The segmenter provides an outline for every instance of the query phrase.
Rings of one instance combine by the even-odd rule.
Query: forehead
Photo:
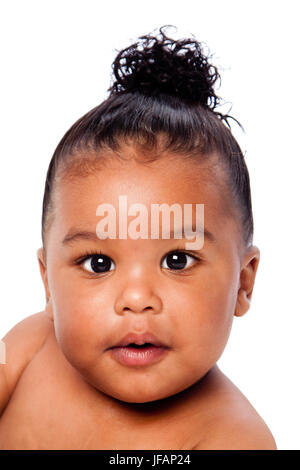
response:
[[[200,163],[193,160],[175,155],[166,155],[154,161],[145,161],[138,157],[134,151],[128,150],[117,156],[111,154],[98,159],[100,163],[92,164],[88,172],[88,160],[80,167],[83,171],[64,172],[63,176],[59,179],[54,192],[55,224],[62,231],[67,232],[71,227],[78,226],[93,230],[99,218],[95,215],[98,206],[105,203],[113,204],[117,211],[120,196],[127,196],[128,205],[141,203],[149,209],[151,204],[166,204],[171,205],[175,203],[182,205],[187,204],[204,204],[205,218],[205,225],[214,226],[214,230],[220,230],[228,219],[228,208],[230,204],[230,198],[227,193],[223,175],[216,156],[205,157]]]

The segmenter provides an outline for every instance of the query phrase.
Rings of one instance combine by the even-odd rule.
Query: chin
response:
[[[138,384],[134,384],[132,388],[110,387],[97,387],[99,391],[100,391],[113,398],[125,403],[140,404],[144,404],[159,401],[171,396],[175,393],[171,390],[166,390],[162,389],[150,390],[146,387],[138,386]]]

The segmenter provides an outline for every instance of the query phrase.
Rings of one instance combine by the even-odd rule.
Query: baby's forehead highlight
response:
[[[217,202],[218,210],[221,218],[231,216],[237,217],[233,210],[232,197],[229,190],[226,176],[220,160],[220,156],[216,153],[204,156],[199,156],[199,158],[184,156],[173,153],[164,153],[158,156],[154,155],[151,160],[150,152],[146,156],[135,146],[127,145],[123,145],[118,152],[108,148],[96,151],[79,152],[71,156],[61,169],[56,182],[59,186],[60,182],[65,187],[64,183],[71,183],[72,188],[77,192],[77,184],[80,179],[92,176],[98,177],[102,170],[108,169],[118,178],[122,169],[129,169],[139,168],[139,165],[146,166],[151,172],[151,168],[161,170],[166,178],[166,185],[169,184],[173,191],[178,186],[178,182],[168,178],[168,169],[171,165],[173,173],[178,167],[178,173],[180,181],[185,182],[187,188],[194,184],[199,184],[203,190],[207,189],[210,194],[214,194],[214,198]],[[193,201],[201,204],[202,201]],[[61,191],[55,191],[58,195]],[[78,189],[80,195],[79,184]]]

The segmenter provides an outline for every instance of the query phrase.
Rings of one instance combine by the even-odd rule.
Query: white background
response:
[[[280,449],[300,449],[299,422],[300,418],[299,341],[300,314],[299,303],[299,208],[299,30],[298,1],[213,1],[191,0],[184,2],[175,0],[135,1],[67,0],[52,1],[29,0],[12,0],[0,3],[1,85],[1,124],[0,194],[1,208],[1,295],[0,338],[22,318],[44,309],[44,293],[35,251],[41,246],[40,228],[42,201],[46,171],[53,152],[61,137],[76,119],[106,98],[110,80],[110,67],[118,49],[126,47],[139,36],[165,24],[177,25],[179,37],[194,35],[207,44],[222,75],[222,84],[217,93],[233,106],[230,113],[244,124],[246,135],[233,123],[233,132],[244,151],[251,178],[255,231],[254,243],[261,249],[261,259],[250,311],[243,318],[235,318],[231,338],[218,365],[242,391],[268,424]]]

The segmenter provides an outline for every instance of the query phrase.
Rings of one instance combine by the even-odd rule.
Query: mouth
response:
[[[110,348],[109,349],[114,359],[123,365],[130,366],[145,366],[156,363],[164,357],[169,352],[170,348],[155,337],[154,335],[147,333],[140,335],[129,333],[118,343]]]

